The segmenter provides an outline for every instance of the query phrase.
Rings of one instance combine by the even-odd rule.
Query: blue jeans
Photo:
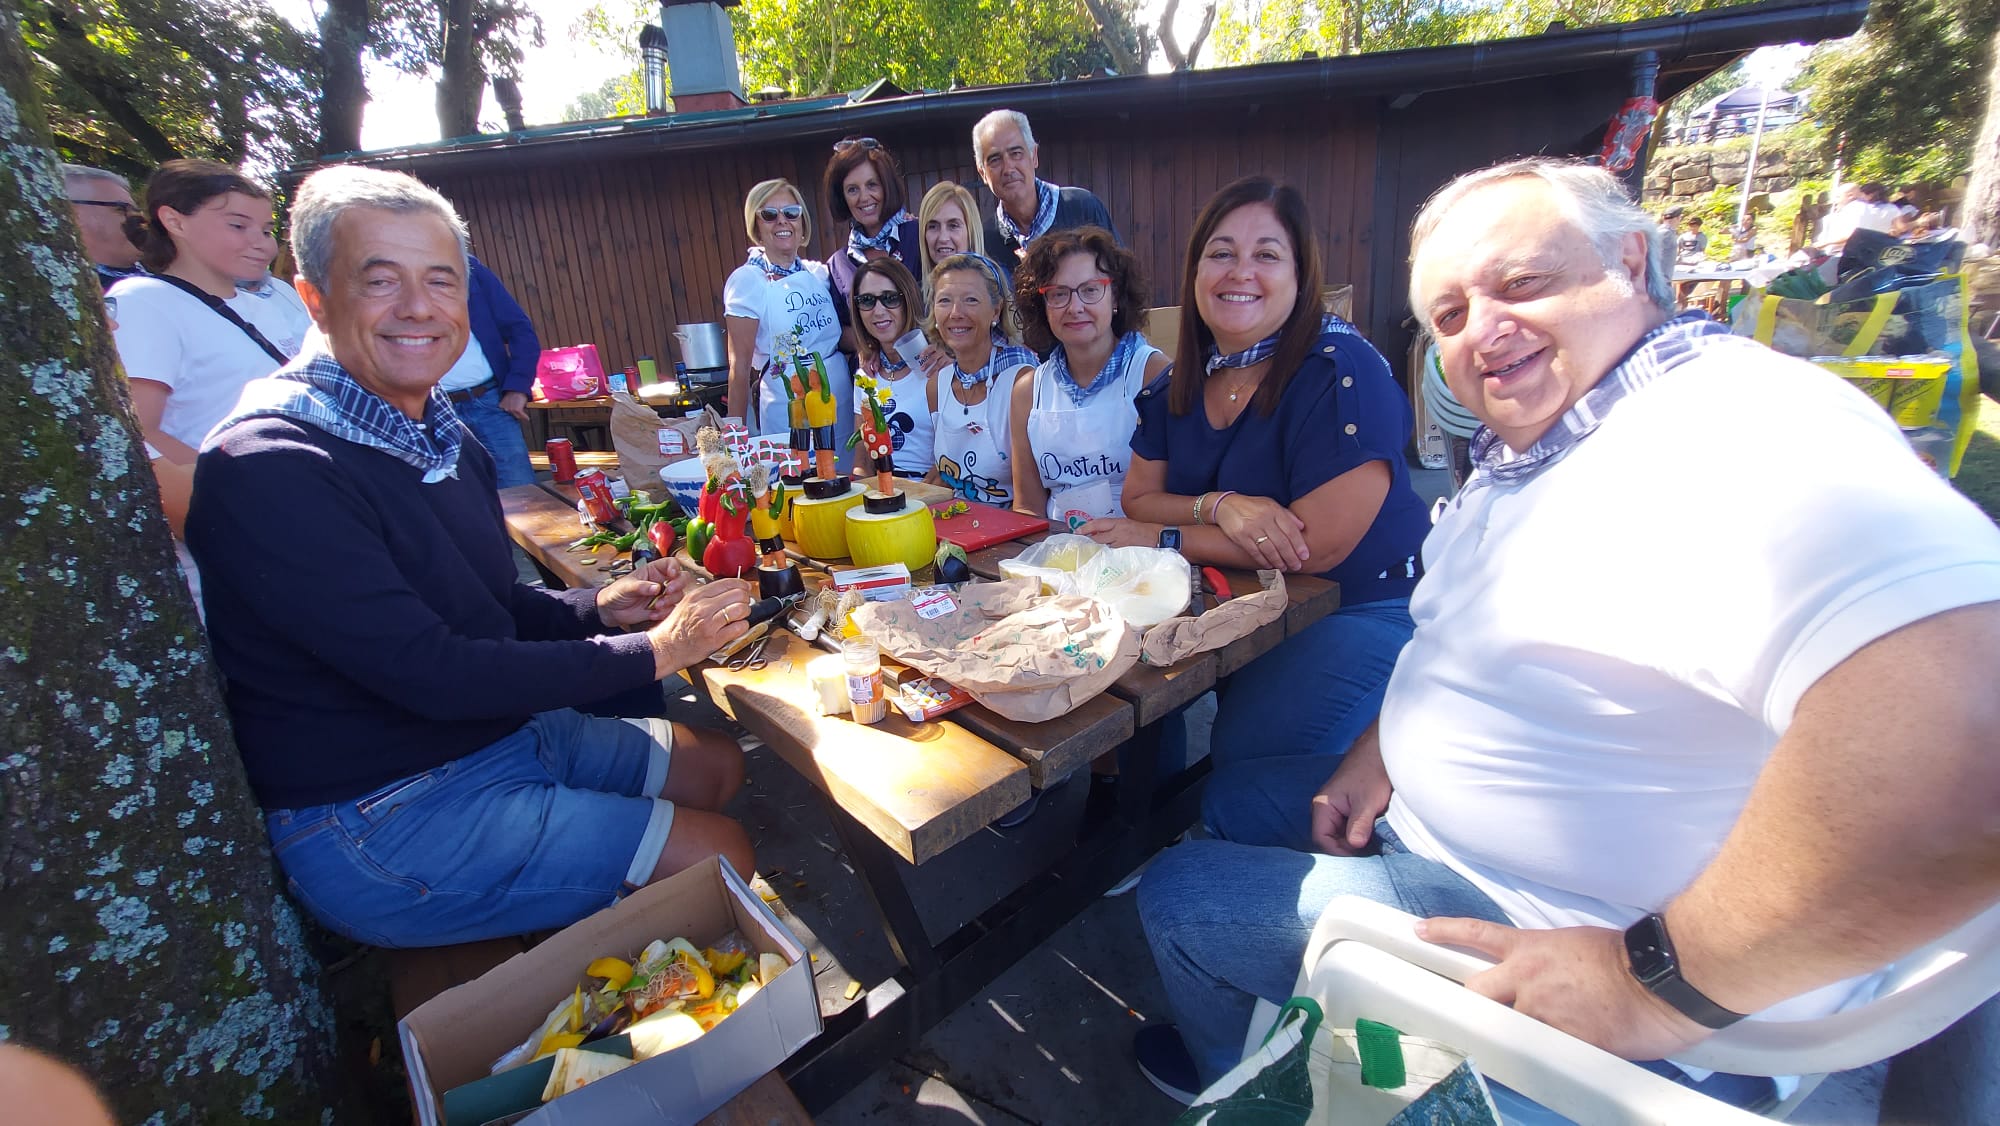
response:
[[[1215,771],[1204,800],[1204,818],[1217,836],[1309,850],[1308,799],[1331,774],[1351,744],[1377,719],[1394,662],[1414,631],[1407,597],[1345,607],[1291,638],[1230,677],[1218,694],[1218,709],[1211,740],[1211,760]],[[1281,789],[1302,794],[1290,813],[1289,832],[1244,834],[1229,827],[1239,817],[1265,821],[1265,813],[1237,809],[1241,803],[1257,801],[1256,794]]]
[[[267,828],[292,895],[326,926],[357,941],[386,948],[443,945],[563,927],[607,905],[651,876],[672,828],[674,806],[658,797],[667,779],[672,736],[668,720],[599,718],[564,709],[538,714],[514,733],[465,757],[390,783],[359,799],[299,809],[266,811]]]
[[[1510,924],[1486,894],[1443,864],[1409,853],[1384,819],[1374,826],[1379,855],[1340,857],[1230,840],[1191,841],[1170,848],[1148,869],[1136,893],[1140,917],[1177,1024],[1205,1087],[1238,1063],[1257,997],[1280,1005],[1291,996],[1309,935],[1329,902],[1337,895],[1356,895],[1424,917],[1453,916]],[[1717,1073],[1698,1084],[1666,1061],[1640,1061],[1638,1066],[1735,1106],[1761,1111],[1776,1104],[1776,1089],[1768,1078]],[[1495,1099],[1509,1123],[1560,1124],[1567,1120],[1495,1082]],[[1284,823],[1273,821],[1244,828],[1284,831]]]
[[[453,404],[455,410],[495,462],[497,488],[534,483],[535,476],[529,461],[526,442],[521,422],[500,408],[501,393],[496,383],[485,392],[465,402]]]

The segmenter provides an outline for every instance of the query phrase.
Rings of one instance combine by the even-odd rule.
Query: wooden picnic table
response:
[[[1196,820],[1207,763],[1161,778],[1157,766],[1165,723],[1218,682],[1338,608],[1338,586],[1313,576],[1287,575],[1288,610],[1277,620],[1230,645],[1159,669],[1140,664],[1070,714],[1039,724],[1008,720],[975,703],[927,723],[911,723],[895,712],[875,726],[817,714],[804,666],[825,652],[784,630],[772,631],[759,668],[706,664],[691,677],[713,701],[813,786],[876,909],[900,968],[892,982],[875,987],[866,1006],[854,1005],[828,1018],[825,1033],[789,1060],[783,1072],[808,1106],[825,1106],[884,1059],[972,996]],[[1117,809],[1075,827],[1076,842],[1021,887],[992,887],[987,907],[950,934],[933,937],[910,890],[916,870],[965,844],[1036,789],[1052,786],[1122,746]],[[511,531],[531,556],[569,583],[597,586],[606,579],[604,569],[562,549],[577,536],[572,490],[546,483],[502,491]],[[968,554],[975,575],[998,578],[998,564],[1043,537],[1039,534]],[[799,557],[810,588],[825,581],[824,571],[848,561]],[[1247,571],[1223,571],[1234,592],[1257,590],[1258,578]]]

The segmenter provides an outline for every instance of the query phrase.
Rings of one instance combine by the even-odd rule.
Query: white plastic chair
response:
[[[1425,943],[1413,933],[1413,915],[1364,899],[1344,895],[1331,901],[1310,937],[1293,992],[1319,1000],[1331,1025],[1348,1028],[1361,1016],[1461,1048],[1489,1076],[1579,1122],[1753,1122],[1759,1119],[1695,1093],[1455,984],[1493,964],[1482,956]],[[2000,991],[2000,904],[1892,965],[1873,1000],[1842,1012],[1807,1021],[1744,1021],[1675,1056],[1693,1066],[1744,1075],[1802,1076],[1798,1089],[1770,1114],[1787,1117],[1826,1074],[1872,1064],[1930,1039]],[[1259,1001],[1245,1051],[1260,1044],[1278,1010]]]

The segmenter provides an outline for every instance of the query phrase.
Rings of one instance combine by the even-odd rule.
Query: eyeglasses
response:
[[[137,207],[132,203],[121,201],[106,201],[69,199],[69,203],[79,206],[95,206],[113,208],[119,211],[123,215],[133,215],[138,213]]]
[[[802,205],[795,204],[779,207],[761,207],[757,212],[758,217],[767,222],[774,222],[782,216],[787,219],[797,220],[805,213]]]
[[[856,306],[863,311],[873,310],[878,304],[892,310],[904,308],[905,302],[903,295],[895,290],[881,293],[869,293],[857,294],[855,298]]]
[[[860,137],[856,138],[848,138],[835,142],[832,147],[834,152],[843,153],[856,147],[866,150],[878,150],[883,147],[877,139],[870,137]]]
[[[1056,310],[1069,306],[1073,295],[1085,305],[1096,305],[1104,298],[1112,283],[1112,278],[1100,277],[1089,280],[1077,287],[1061,286],[1045,286],[1038,289],[1048,307]]]

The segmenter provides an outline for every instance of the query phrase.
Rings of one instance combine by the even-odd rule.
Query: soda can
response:
[[[550,438],[544,445],[555,483],[569,483],[575,480],[577,473],[577,467],[572,440],[565,438]]]
[[[592,520],[599,525],[609,525],[618,518],[619,513],[612,496],[609,477],[602,469],[592,469],[577,476],[575,483]]]

